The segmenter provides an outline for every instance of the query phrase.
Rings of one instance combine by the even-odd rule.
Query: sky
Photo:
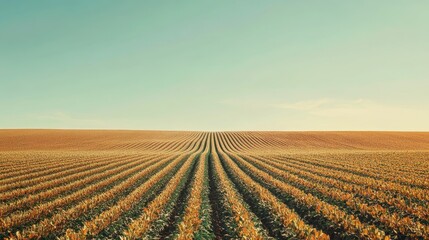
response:
[[[41,1],[0,1],[0,128],[128,129],[175,130],[283,130],[290,131],[313,130],[368,130],[429,131],[429,1],[370,1],[255,1],[125,1],[103,0]]]

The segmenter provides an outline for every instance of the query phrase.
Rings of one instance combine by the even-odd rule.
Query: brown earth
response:
[[[145,151],[150,149],[149,143],[154,142],[160,143],[164,142],[179,141],[183,138],[190,137],[198,132],[160,131],[118,130],[0,130],[0,151],[29,150],[117,150],[124,149]],[[429,150],[429,132],[315,132],[235,132],[241,133],[250,138],[255,139],[259,144],[252,146],[255,150],[260,149],[265,151],[274,150],[327,150],[331,149],[342,150]]]

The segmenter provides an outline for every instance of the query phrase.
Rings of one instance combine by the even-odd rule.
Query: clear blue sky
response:
[[[211,130],[429,130],[429,1],[182,1],[0,1],[0,128],[86,128]]]

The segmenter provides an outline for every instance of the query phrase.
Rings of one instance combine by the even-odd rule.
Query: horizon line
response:
[[[53,131],[142,131],[165,132],[400,132],[421,133],[429,133],[429,130],[187,130],[179,129],[181,130],[169,129],[132,129],[110,128],[103,128],[105,129],[99,128],[0,128],[0,131],[8,130],[12,131],[15,130],[26,131],[24,130]]]

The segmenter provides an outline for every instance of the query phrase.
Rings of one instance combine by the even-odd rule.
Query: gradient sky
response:
[[[429,1],[163,1],[1,1],[0,6],[0,128],[79,128],[208,130],[429,130]]]

